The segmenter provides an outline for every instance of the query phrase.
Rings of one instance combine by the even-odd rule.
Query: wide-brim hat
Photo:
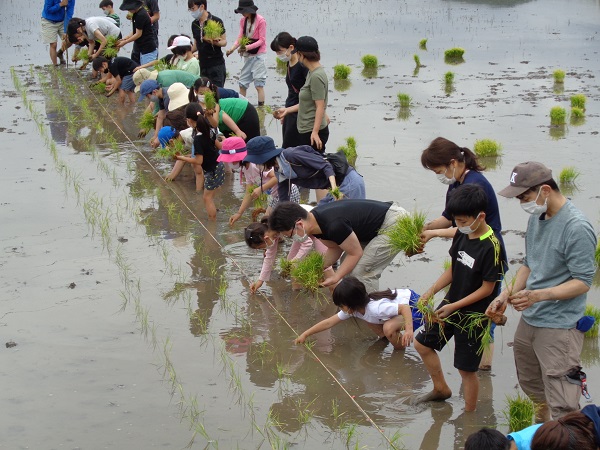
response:
[[[247,151],[247,155],[243,161],[258,164],[263,164],[267,161],[278,155],[282,152],[283,148],[276,148],[273,139],[267,136],[258,136],[251,139],[246,143]]]
[[[189,91],[187,87],[182,83],[174,83],[168,88],[167,93],[169,100],[168,107],[168,111],[172,111],[185,105],[189,104]]]
[[[238,8],[237,8],[233,11],[237,14],[245,14],[243,13],[255,14],[258,9],[258,7],[254,4],[253,0],[239,0]]]
[[[119,9],[123,11],[135,10],[144,5],[142,0],[124,0],[122,4],[120,5]]]
[[[247,149],[245,141],[242,138],[234,136],[235,137],[229,137],[222,141],[222,147],[219,151],[219,155],[217,159],[218,162],[224,162],[229,163],[243,161],[247,154]]]
[[[510,185],[498,192],[498,195],[509,198],[512,198],[524,193],[531,188],[539,185],[552,179],[552,171],[542,163],[531,161],[530,161],[516,165],[511,173]]]
[[[147,69],[143,68],[133,73],[133,81],[136,86],[134,90],[135,93],[139,92],[141,83],[146,80],[156,80],[158,75],[158,71],[151,71]]]

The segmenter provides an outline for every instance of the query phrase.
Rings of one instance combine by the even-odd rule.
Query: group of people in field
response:
[[[487,319],[493,322],[491,330],[505,322],[504,311],[509,306],[522,313],[514,339],[514,355],[519,385],[539,407],[535,426],[508,436],[487,428],[470,436],[465,447],[472,449],[597,449],[600,442],[598,408],[592,404],[579,411],[579,400],[586,387],[580,360],[584,333],[591,322],[584,317],[586,297],[596,270],[594,255],[598,240],[591,222],[561,192],[548,166],[531,160],[515,166],[498,195],[518,200],[528,217],[524,262],[510,282],[496,191],[488,181],[475,153],[439,136],[421,153],[421,165],[447,187],[444,212],[426,224],[420,237],[422,248],[433,238],[449,238],[450,267],[420,294],[408,287],[380,290],[380,275],[397,255],[386,232],[409,213],[395,202],[367,198],[364,179],[341,153],[325,153],[330,121],[327,112],[329,86],[317,40],[309,36],[294,38],[289,32],[279,32],[268,46],[285,66],[288,91],[284,106],[271,112],[282,124],[281,148],[268,136],[261,136],[257,109],[265,106],[267,23],[252,0],[240,0],[234,12],[240,16],[238,37],[229,48],[223,20],[207,11],[207,0],[188,0],[191,34],[174,34],[167,40],[168,55],[159,58],[158,23],[161,16],[157,0],[124,0],[119,9],[126,12],[131,25],[119,19],[111,0],[101,0],[102,17],[74,18],[75,0],[46,0],[42,16],[42,31],[53,65],[61,66],[68,48],[74,46],[74,61],[85,48],[92,66],[92,76],[106,85],[107,97],[118,91],[120,102],[148,101],[147,112],[154,114],[151,147],[180,146],[167,180],[174,181],[188,163],[194,170],[196,191],[201,191],[208,220],[217,220],[216,197],[228,173],[239,172],[246,188],[238,210],[228,218],[231,226],[241,219],[256,198],[268,194],[264,219],[244,227],[244,240],[250,248],[265,250],[259,278],[249,286],[256,293],[271,276],[279,246],[288,239],[292,243],[287,258],[295,262],[314,249],[325,256],[321,286],[330,288],[339,312],[302,332],[294,341],[300,345],[311,335],[328,329],[352,317],[362,319],[375,334],[398,350],[414,345],[432,379],[432,390],[416,400],[420,402],[443,401],[453,396],[438,355],[451,338],[455,338],[454,365],[461,377],[466,411],[476,411],[479,392],[478,371],[492,368],[493,343],[484,353],[480,330]],[[226,88],[226,57],[237,51],[244,59],[237,90]],[[316,207],[300,204],[300,189],[315,189]],[[132,42],[131,56],[106,56],[111,38],[117,51]],[[424,304],[445,290],[442,300],[428,316]],[[252,82],[259,98],[256,107],[245,98]],[[472,317],[485,318],[476,330],[463,326]],[[64,36],[58,50],[57,36]]]

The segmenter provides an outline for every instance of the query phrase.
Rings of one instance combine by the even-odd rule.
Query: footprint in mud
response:
[[[76,283],[75,282],[71,282],[68,286],[69,289],[74,289],[76,287]]]

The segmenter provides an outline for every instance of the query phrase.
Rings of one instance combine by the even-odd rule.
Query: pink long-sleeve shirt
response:
[[[252,37],[253,39],[257,39],[257,41],[247,46],[245,50],[252,50],[258,47],[259,49],[257,54],[267,53],[266,26],[266,20],[260,14],[256,14],[254,25],[254,31]],[[239,34],[236,41],[233,45],[234,47],[238,45],[240,40],[245,34],[244,25],[246,18],[242,16],[240,23],[240,29]]]

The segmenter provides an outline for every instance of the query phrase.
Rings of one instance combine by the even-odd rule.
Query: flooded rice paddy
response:
[[[136,138],[141,105],[117,106],[116,99],[92,96],[86,71],[47,68],[47,49],[39,42],[39,6],[24,8],[22,2],[6,1],[0,51],[4,65],[0,84],[2,172],[0,179],[0,334],[3,344],[0,359],[0,449],[184,448],[361,448],[460,449],[469,433],[485,425],[508,431],[503,412],[506,396],[515,394],[517,383],[510,345],[519,314],[510,310],[508,325],[498,331],[492,373],[480,373],[481,391],[477,414],[463,414],[459,376],[453,368],[450,350],[440,354],[454,396],[446,403],[412,406],[413,397],[431,388],[428,375],[414,348],[399,353],[375,340],[368,329],[352,321],[315,336],[312,348],[292,344],[297,333],[336,311],[324,294],[317,299],[291,290],[289,282],[276,276],[259,295],[249,295],[248,285],[260,272],[261,254],[245,247],[241,230],[251,220],[248,214],[231,229],[226,221],[244,194],[237,175],[229,176],[218,198],[218,222],[208,222],[190,170],[173,184],[162,181],[170,166],[154,158],[147,142]],[[295,10],[296,1],[256,2],[269,24],[268,41],[279,31],[316,36],[322,50],[322,62],[331,77],[334,64],[348,64],[353,70],[347,83],[330,82],[328,113],[332,120],[329,147],[332,151],[353,135],[358,143],[357,170],[365,177],[368,198],[397,201],[407,209],[419,208],[435,218],[443,208],[445,188],[420,165],[419,154],[435,136],[443,136],[471,149],[476,139],[491,138],[502,143],[503,156],[486,162],[488,180],[499,191],[515,164],[532,159],[544,162],[557,174],[564,166],[575,166],[581,173],[568,195],[600,230],[599,149],[600,2],[596,0],[474,1],[308,1]],[[405,287],[423,292],[441,273],[449,242],[430,241],[424,254],[410,258],[398,257],[381,278],[381,287]],[[512,271],[523,255],[526,216],[516,201],[499,201]],[[186,1],[161,1],[161,51],[169,34],[190,31]],[[585,120],[550,128],[549,110],[558,104],[569,110],[571,94],[587,95]],[[582,357],[594,403],[600,394],[600,353],[597,340],[586,339]],[[267,105],[282,106],[287,90],[270,51]],[[238,23],[233,2],[209,3],[209,10],[224,20],[230,43],[235,39]],[[100,14],[95,0],[77,0],[76,16],[87,17]],[[463,64],[445,64],[444,49],[457,46],[466,49]],[[369,53],[378,55],[380,66],[374,73],[363,73],[360,57]],[[233,87],[242,64],[234,55],[227,60],[229,87]],[[281,127],[266,114],[263,131],[280,143]],[[398,107],[397,93],[410,94],[413,103],[406,111]],[[567,72],[564,85],[555,85],[551,73],[559,68]],[[598,307],[600,278],[587,298]],[[442,79],[447,71],[455,72],[453,87],[447,90]],[[418,48],[422,38],[428,38],[426,51]],[[424,66],[415,71],[414,53]],[[250,100],[256,103],[256,91],[249,89]]]

